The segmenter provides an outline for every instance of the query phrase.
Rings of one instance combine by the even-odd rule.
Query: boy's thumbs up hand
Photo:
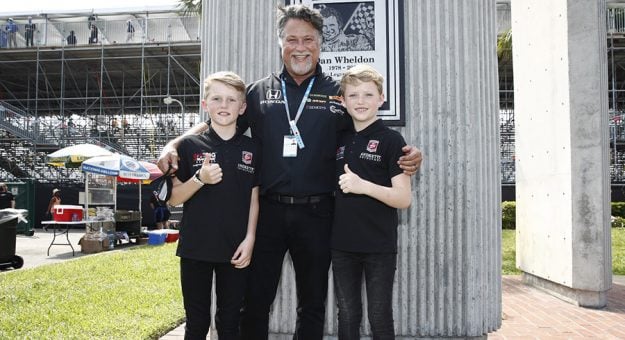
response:
[[[345,164],[344,167],[345,174],[342,174],[339,178],[339,186],[343,193],[363,194],[364,187],[365,183],[358,175],[352,172],[349,168],[347,164]]]
[[[205,157],[202,167],[199,174],[201,181],[206,184],[215,184],[219,183],[222,179],[223,174],[219,164],[210,162],[210,157]]]

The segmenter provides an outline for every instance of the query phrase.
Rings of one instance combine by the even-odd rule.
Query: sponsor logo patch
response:
[[[266,92],[266,96],[265,99],[270,100],[275,100],[280,99],[282,94],[280,90],[270,89],[269,88]]]
[[[253,155],[251,152],[246,151],[242,151],[242,162],[245,164],[249,165],[252,163]]]
[[[366,150],[371,153],[373,153],[377,152],[378,144],[379,146],[379,141],[377,140],[369,140]]]

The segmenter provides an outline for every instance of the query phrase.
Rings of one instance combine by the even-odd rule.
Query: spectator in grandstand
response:
[[[323,22],[323,42],[321,46],[321,51],[326,52],[362,51],[374,50],[365,35],[359,34],[344,34],[344,21],[341,14],[334,8],[327,5],[319,10],[324,19]]]
[[[166,202],[159,199],[157,192],[153,192],[150,201],[150,206],[154,212],[154,217],[156,225],[156,229],[161,229],[169,227],[169,220],[171,213],[168,207]]]
[[[91,30],[94,25],[96,18],[95,14],[93,12],[88,18],[88,29]]]
[[[36,116],[34,119],[32,125],[34,134],[37,139],[40,131],[40,120],[39,116]]]
[[[91,31],[90,35],[89,44],[97,44],[98,42],[98,29],[96,25],[92,25],[91,27]]]
[[[11,208],[15,208],[15,197],[9,190],[8,192],[8,187],[6,183],[0,183],[0,209]]]
[[[115,133],[118,132],[119,128],[117,118],[115,117],[113,117],[111,121],[111,133]]]
[[[7,24],[5,28],[5,29],[7,33],[7,47],[9,48],[13,47],[16,48],[17,46],[16,39],[18,28],[17,23],[16,25],[12,18],[7,19]]]
[[[171,119],[167,119],[167,127],[168,131],[170,134],[174,134],[176,133],[175,124],[173,120]]]
[[[165,126],[163,122],[161,121],[163,120],[158,120],[156,124],[159,131],[159,133],[164,134],[165,134]]]
[[[71,30],[69,35],[67,38],[67,45],[71,46],[75,46],[77,43],[77,39],[73,30]]]
[[[129,128],[129,123],[126,117],[125,116],[122,120],[122,127],[125,133],[128,132]]]
[[[67,125],[68,129],[68,133],[71,135],[75,133],[76,131],[76,126],[74,122],[72,117],[71,116],[68,120],[68,124]]]
[[[127,34],[126,43],[131,42],[134,38],[135,29],[131,21],[132,20],[127,20],[126,25],[126,30]]]
[[[34,45],[33,41],[35,29],[36,29],[36,24],[32,23],[32,18],[30,15],[28,18],[28,22],[25,26],[25,34],[26,44],[27,48],[29,46],[33,47]]]

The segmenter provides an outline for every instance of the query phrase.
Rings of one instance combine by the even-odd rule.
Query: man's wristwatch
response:
[[[201,181],[199,174],[200,174],[200,170],[198,169],[193,176],[192,179],[194,182],[200,184],[201,186],[205,185],[205,183]]]

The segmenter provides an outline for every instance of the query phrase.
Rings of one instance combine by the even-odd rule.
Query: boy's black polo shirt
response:
[[[336,206],[332,234],[332,248],[343,251],[373,253],[395,253],[397,249],[397,227],[398,221],[397,210],[375,199],[365,195],[345,194],[338,188],[336,198]],[[385,126],[381,120],[377,120],[362,131],[345,134],[340,140],[336,155],[337,163],[337,183],[340,175],[344,173],[344,165],[346,161],[350,170],[364,179],[379,185],[391,187],[391,178],[403,172],[397,163],[398,158],[403,154],[401,148],[406,145],[403,137],[397,132]]]
[[[184,203],[179,242],[176,254],[180,257],[211,262],[229,262],[240,243],[246,236],[252,187],[258,186],[258,172],[261,159],[257,145],[248,137],[238,134],[226,142],[211,129],[203,134],[185,137],[179,144],[178,151],[180,157],[179,166],[176,175],[180,181],[185,182],[202,166],[205,154],[221,167],[223,174],[222,181],[214,185],[206,184]]]
[[[318,64],[315,74],[298,86],[285,69],[279,74],[273,74],[250,85],[247,94],[247,108],[238,125],[244,129],[249,125],[253,137],[260,139],[264,159],[261,174],[261,193],[275,193],[296,196],[304,196],[329,193],[335,190],[334,176],[335,170],[336,132],[351,127],[351,120],[340,103],[338,96],[339,84],[329,76],[324,75]],[[289,110],[293,118],[296,113],[312,77],[316,77],[309,96],[297,125],[305,145],[305,149],[297,149],[297,157],[283,157],[284,136],[290,134],[280,79],[285,79]]]

